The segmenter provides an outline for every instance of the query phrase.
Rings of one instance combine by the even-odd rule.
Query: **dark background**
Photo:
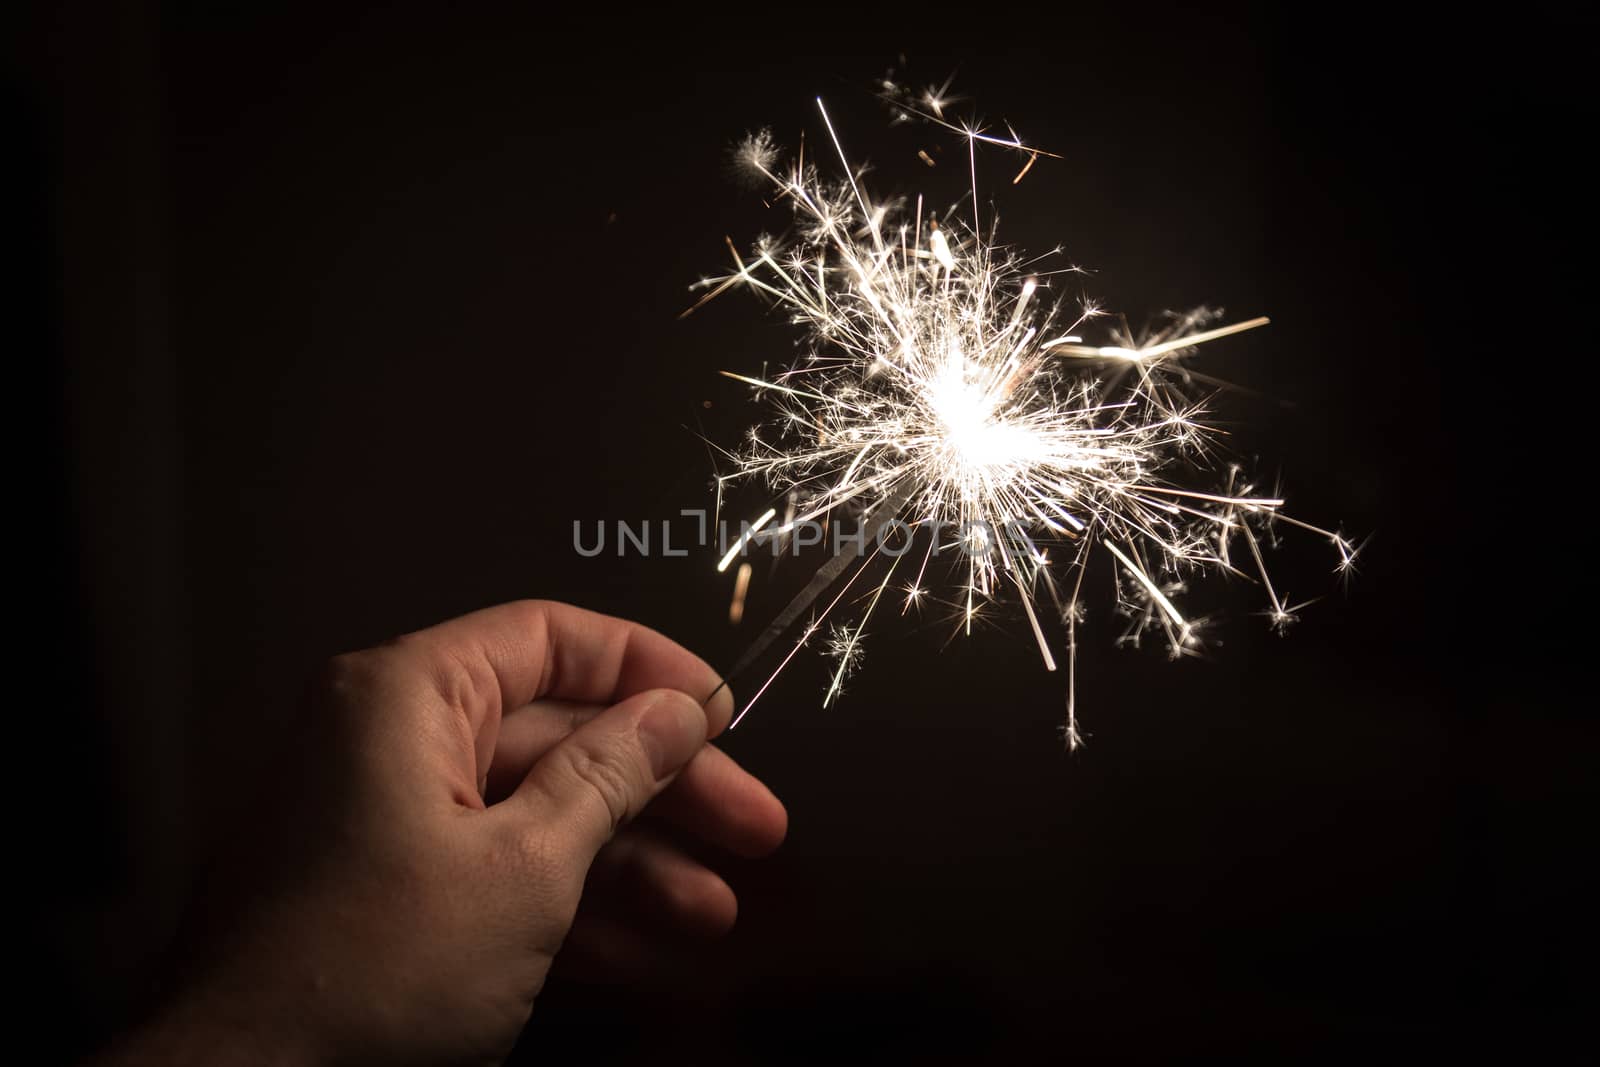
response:
[[[1069,758],[1059,744],[1062,679],[1043,673],[1022,621],[944,647],[945,626],[878,625],[848,699],[822,712],[814,668],[797,669],[725,744],[788,803],[792,835],[776,858],[732,867],[740,928],[657,984],[626,990],[554,985],[525,1040],[635,1059],[662,1039],[732,1062],[1006,1061],[1041,1052],[1096,1061],[1287,1055],[1334,1060],[1558,1041],[1579,1014],[1588,964],[1577,921],[1595,731],[1587,699],[1554,669],[1582,653],[1558,606],[1577,599],[1586,534],[1529,474],[1562,461],[1580,383],[1549,364],[1585,320],[1576,297],[1576,147],[1593,129],[1573,47],[1591,28],[1522,11],[1494,23],[1411,21],[1394,8],[1178,15],[1143,8],[884,12],[764,4],[714,17],[701,6],[649,16],[407,6],[369,11],[139,3],[26,7],[9,17],[6,99],[17,275],[9,362],[22,600],[13,610],[39,632],[22,644],[11,732],[22,797],[15,873],[30,981],[63,1053],[87,1047],[124,1015],[170,930],[230,785],[253,775],[317,660],[490,602],[540,595],[640,619],[724,664],[742,647],[708,551],[684,559],[578,558],[572,520],[657,519],[709,502],[710,461],[694,430],[731,444],[759,410],[714,372],[787,357],[791,334],[744,295],[677,322],[691,281],[724,265],[723,234],[742,242],[786,219],[725,178],[726,145],[759,125],[818,143],[811,97],[823,93],[878,189],[960,190],[958,170],[921,168],[915,148],[951,144],[929,130],[886,134],[867,87],[905,52],[915,81],[957,80],[986,113],[1058,153],[1011,189],[1012,158],[985,165],[1010,239],[1039,250],[1058,242],[1093,274],[1074,284],[1134,320],[1204,302],[1273,326],[1206,348],[1203,369],[1252,389],[1217,401],[1238,453],[1284,481],[1292,514],[1373,537],[1346,596],[1316,539],[1290,537],[1272,562],[1294,600],[1328,592],[1285,640],[1268,633],[1252,589],[1221,586],[1216,646],[1202,663],[1113,648],[1114,622],[1097,599],[1079,662],[1087,748]],[[759,570],[750,619],[778,610],[778,588]]]

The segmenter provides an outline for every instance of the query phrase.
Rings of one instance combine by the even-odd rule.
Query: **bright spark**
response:
[[[967,631],[992,602],[1016,594],[1048,670],[1057,669],[1053,647],[1067,653],[1068,746],[1079,745],[1075,667],[1085,575],[1103,547],[1131,643],[1150,630],[1161,633],[1174,656],[1194,654],[1198,627],[1176,603],[1185,575],[1214,569],[1240,574],[1231,546],[1241,536],[1275,628],[1286,627],[1297,611],[1273,589],[1257,539],[1275,517],[1326,539],[1338,551],[1340,572],[1352,569],[1357,547],[1342,535],[1280,515],[1281,497],[1255,494],[1230,468],[1224,485],[1194,486],[1210,477],[1210,437],[1201,405],[1183,396],[1181,364],[1200,345],[1267,324],[1265,317],[1215,327],[1212,311],[1193,312],[1144,337],[1115,330],[1104,345],[1087,345],[1078,334],[1099,309],[1051,298],[1035,261],[983,238],[973,172],[970,222],[959,221],[872,198],[846,157],[838,132],[818,100],[843,179],[831,182],[801,158],[785,169],[764,135],[748,142],[739,156],[793,206],[797,225],[787,241],[763,240],[726,275],[699,283],[712,297],[736,286],[751,289],[784,310],[807,335],[809,356],[782,373],[757,377],[725,372],[753,387],[775,414],[753,433],[723,482],[758,478],[790,501],[780,534],[848,505],[865,510],[885,502],[916,535],[931,529],[926,551],[903,556],[918,572],[904,589],[904,610],[933,602],[927,583],[930,559],[953,560],[955,623]],[[825,621],[835,670],[823,704],[831,703],[861,660],[864,625],[903,557],[885,566],[870,549],[852,564],[847,589],[873,565],[887,571],[865,597],[834,596],[782,661],[786,665]],[[1027,156],[1017,181],[1047,152],[946,120],[943,89],[902,110],[965,138],[970,152],[981,142]],[[743,534],[717,567],[724,571],[776,514],[770,509]],[[860,612],[847,624],[826,619],[835,610]]]

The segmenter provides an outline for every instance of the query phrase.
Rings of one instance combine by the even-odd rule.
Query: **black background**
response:
[[[796,669],[724,744],[788,803],[792,834],[777,857],[730,868],[742,902],[737,932],[657,983],[624,990],[555,984],[523,1043],[640,1059],[659,1041],[731,1062],[1150,1060],[1283,1054],[1339,1060],[1557,1040],[1578,1017],[1587,966],[1576,922],[1595,730],[1586,700],[1554,670],[1581,647],[1557,609],[1582,597],[1582,522],[1563,518],[1578,493],[1528,477],[1570,460],[1586,386],[1559,364],[1582,360],[1574,151],[1593,130],[1571,47],[1589,28],[1524,12],[1499,24],[1415,20],[1392,8],[1175,14],[1130,5],[1119,11],[756,6],[724,14],[404,6],[374,9],[68,4],[15,16],[7,102],[21,272],[9,408],[30,431],[14,449],[26,617],[41,628],[14,669],[47,680],[12,716],[22,790],[29,972],[67,1054],[93,1042],[126,1011],[175,920],[203,843],[229,831],[222,797],[253,774],[294,789],[294,768],[260,766],[306,675],[320,658],[489,603],[538,595],[638,618],[724,664],[741,649],[707,550],[679,560],[576,556],[572,521],[660,519],[710,502],[711,463],[696,431],[731,444],[760,411],[715,371],[787,358],[788,328],[741,295],[677,322],[693,280],[724,265],[725,248],[786,220],[726,177],[726,146],[752,127],[818,143],[812,97],[823,94],[879,189],[961,191],[959,167],[922,168],[915,148],[954,144],[927,129],[886,134],[869,86],[905,52],[914,81],[956,80],[985,113],[1058,153],[1012,189],[1010,157],[983,164],[1007,238],[1039,250],[1058,242],[1092,274],[1070,283],[1135,321],[1203,302],[1273,326],[1206,348],[1202,369],[1255,391],[1217,399],[1234,448],[1283,483],[1294,515],[1373,537],[1346,595],[1316,539],[1289,537],[1273,564],[1293,599],[1327,593],[1285,640],[1267,633],[1255,591],[1236,583],[1209,593],[1223,613],[1207,660],[1169,665],[1157,649],[1117,650],[1102,597],[1079,659],[1086,749],[1061,751],[1061,680],[1042,671],[1021,619],[948,646],[943,622],[879,624],[847,700],[822,712],[813,668]],[[777,611],[780,583],[758,569],[751,619]]]

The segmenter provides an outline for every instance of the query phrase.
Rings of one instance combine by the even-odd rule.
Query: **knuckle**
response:
[[[435,690],[448,707],[463,721],[470,719],[472,710],[479,710],[487,717],[494,718],[503,713],[499,679],[485,654],[428,645],[418,649],[417,654],[426,665],[427,674]]]
[[[531,619],[535,618],[542,619],[550,608],[554,607],[558,608],[566,606],[560,602],[547,599],[524,598],[512,602],[513,606]]]
[[[418,650],[425,650],[429,645],[423,635],[423,631],[413,631],[391,637],[381,643],[374,651],[387,651],[397,653],[403,656],[417,655]]]
[[[373,691],[381,675],[381,668],[373,649],[335,655],[323,663],[314,687],[317,694],[334,707],[347,707],[360,704],[363,698]]]
[[[396,658],[386,645],[333,656],[323,664],[303,708],[308,713],[307,722],[317,728],[334,731],[333,736],[349,741],[369,735],[393,720],[412,686],[405,662]]]
[[[498,609],[507,613],[507,617],[513,620],[516,627],[524,632],[541,633],[545,630],[552,608],[559,609],[565,605],[549,600],[525,598],[506,603]]]
[[[557,750],[566,753],[566,763],[570,778],[582,789],[588,792],[608,812],[611,833],[615,833],[628,816],[634,790],[623,760],[616,758],[620,753],[595,752],[578,745],[569,745]]]
[[[541,912],[564,913],[568,904],[577,909],[576,895],[565,877],[571,873],[571,864],[566,857],[568,850],[561,834],[541,825],[511,825],[501,837],[501,851],[509,862],[510,869],[530,874],[531,878],[520,883]]]
[[[559,836],[540,826],[508,826],[492,846],[496,854],[490,863],[512,872],[512,883],[532,914],[551,918],[559,927],[569,923],[578,906],[581,884],[572,882],[572,864],[565,859],[566,853]]]
[[[559,850],[546,829],[540,826],[514,826],[508,828],[498,842],[498,850],[513,868],[541,872],[559,870]]]

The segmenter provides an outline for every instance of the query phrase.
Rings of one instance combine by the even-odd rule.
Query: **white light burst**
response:
[[[1050,256],[1031,260],[984,237],[972,164],[971,220],[928,211],[923,202],[874,201],[857,178],[820,100],[818,106],[844,180],[830,181],[800,153],[786,168],[766,131],[750,137],[734,154],[793,206],[797,224],[785,241],[763,240],[745,257],[729,242],[735,270],[699,284],[708,291],[694,308],[735,287],[754,290],[785,310],[808,337],[808,353],[783,372],[759,377],[727,372],[769,402],[775,416],[751,433],[718,486],[758,478],[787,501],[781,523],[770,509],[734,547],[739,551],[849,511],[888,535],[833,558],[729,673],[737,674],[808,612],[801,636],[740,716],[826,621],[834,671],[823,704],[831,702],[861,659],[864,628],[882,601],[898,602],[900,613],[943,602],[961,631],[1001,601],[1019,604],[1048,670],[1066,653],[1066,743],[1079,746],[1075,665],[1085,572],[1099,560],[1111,568],[1126,641],[1158,633],[1174,657],[1196,651],[1200,635],[1175,600],[1186,579],[1206,571],[1233,571],[1261,584],[1273,626],[1286,628],[1297,610],[1273,586],[1261,553],[1274,521],[1303,528],[1333,545],[1341,572],[1351,569],[1356,549],[1344,536],[1285,516],[1280,498],[1258,494],[1215,455],[1201,404],[1184,394],[1191,380],[1181,365],[1200,344],[1263,325],[1265,317],[1221,326],[1209,310],[1174,318],[1146,337],[1110,330],[1107,344],[1087,344],[1079,334],[1099,313],[1049,296]],[[945,120],[942,89],[897,109],[961,136],[970,162],[980,146],[997,145],[1026,157],[1018,181],[1045,152]]]

